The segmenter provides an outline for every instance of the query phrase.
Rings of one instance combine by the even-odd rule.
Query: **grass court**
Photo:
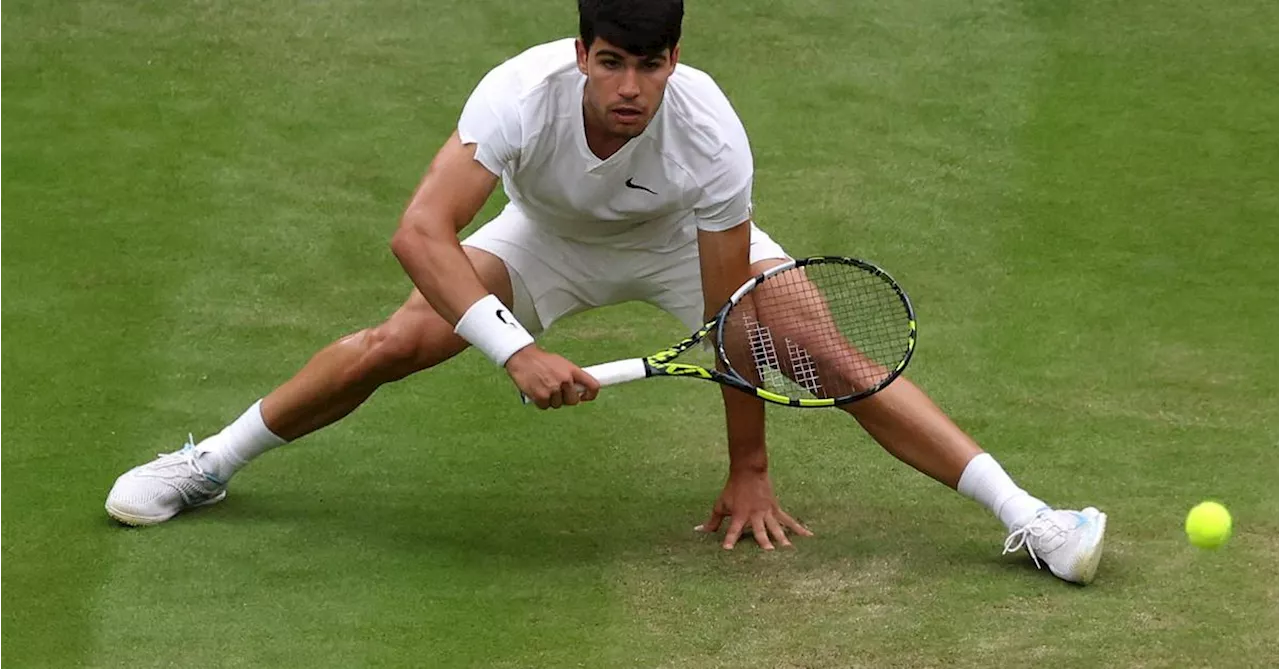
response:
[[[910,0],[695,0],[687,6],[683,60],[716,76],[747,126],[756,158],[756,220],[793,254],[852,254],[886,266],[915,298],[922,338],[909,375],[1035,494],[1064,507],[1098,506],[1110,514],[1107,552],[1094,585],[1078,589],[1037,571],[1025,556],[1000,556],[1003,528],[981,508],[895,462],[842,414],[770,409],[772,476],[783,506],[819,534],[792,552],[726,551],[690,531],[707,514],[727,472],[718,393],[712,386],[672,379],[611,389],[591,407],[542,414],[521,407],[507,378],[473,351],[432,372],[385,388],[346,422],[264,457],[238,476],[225,503],[143,531],[115,527],[101,508],[113,479],[131,466],[219,429],[334,338],[386,318],[410,289],[387,245],[403,206],[479,77],[509,55],[576,30],[575,4],[569,1],[11,1],[3,7],[3,369],[3,662],[12,667],[995,667],[1273,667],[1277,654],[1277,7],[1245,0]],[[682,333],[677,322],[644,305],[622,305],[566,321],[543,342],[582,365],[655,350]],[[1183,513],[1210,497],[1234,511],[1237,533],[1223,551],[1196,551],[1182,537]]]

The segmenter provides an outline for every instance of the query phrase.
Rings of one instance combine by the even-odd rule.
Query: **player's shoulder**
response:
[[[669,81],[666,95],[668,131],[672,144],[685,147],[696,158],[714,158],[725,152],[749,152],[747,137],[741,121],[725,93],[711,76],[702,70],[679,63]]]
[[[523,100],[546,89],[547,85],[577,72],[576,55],[573,38],[566,38],[533,46],[508,59],[492,69],[484,78],[491,88],[500,90],[511,100]]]
[[[709,74],[696,68],[679,63],[669,82],[664,100],[662,150],[667,159],[675,162],[698,181],[713,179],[729,171],[749,177],[752,171],[751,151],[745,128],[725,93]]]

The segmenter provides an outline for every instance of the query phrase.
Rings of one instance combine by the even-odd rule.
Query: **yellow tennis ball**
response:
[[[1222,546],[1230,537],[1232,530],[1232,521],[1230,513],[1221,503],[1206,501],[1197,505],[1190,510],[1185,522],[1185,530],[1190,543],[1200,548],[1212,549]]]

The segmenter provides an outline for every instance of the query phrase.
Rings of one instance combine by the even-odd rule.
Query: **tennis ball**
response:
[[[1185,529],[1190,543],[1200,548],[1211,549],[1220,547],[1227,541],[1231,534],[1232,528],[1232,521],[1230,513],[1221,503],[1209,501],[1198,504],[1190,510],[1185,522]]]

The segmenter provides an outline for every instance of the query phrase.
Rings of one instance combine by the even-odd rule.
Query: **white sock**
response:
[[[957,487],[958,492],[984,505],[1003,522],[1011,533],[1032,519],[1038,511],[1049,507],[1044,502],[1032,496],[1016,485],[995,459],[986,452],[971,459],[963,472]]]
[[[200,461],[210,474],[225,482],[237,471],[251,460],[271,449],[286,443],[266,426],[261,413],[261,399],[252,405],[237,419],[220,432],[202,441],[196,448],[200,453]]]

